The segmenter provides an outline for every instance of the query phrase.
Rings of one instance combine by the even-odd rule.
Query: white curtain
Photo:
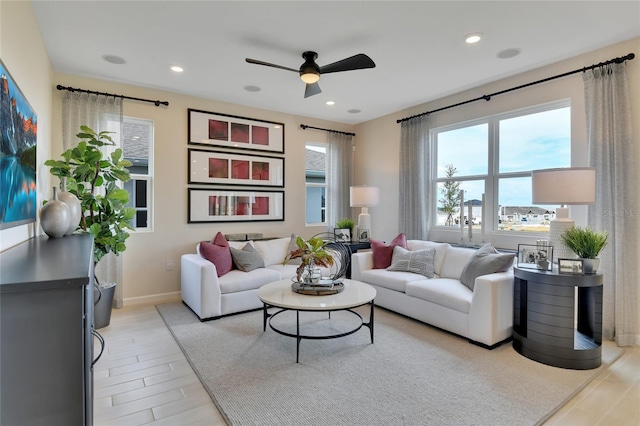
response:
[[[327,166],[328,170],[327,183],[326,210],[327,232],[332,233],[337,221],[343,218],[351,218],[349,194],[349,188],[352,184],[352,175],[351,171],[352,165],[353,149],[352,136],[340,133],[330,132],[328,138],[328,162]]]
[[[114,132],[111,137],[119,145],[122,132],[123,113],[122,98],[76,92],[65,91],[62,95],[62,113],[63,149],[66,150],[76,146],[78,141],[76,136],[80,131],[80,126],[85,125],[97,132],[104,131]],[[117,282],[114,300],[114,307],[123,307],[123,277],[122,256],[116,256],[111,253],[103,258],[96,266],[96,276],[101,284]],[[105,154],[108,155],[113,148],[105,148]]]
[[[596,167],[596,203],[588,208],[588,225],[597,230],[603,230],[609,233],[608,245],[601,254],[601,270],[604,276],[603,335],[621,346],[634,345],[637,333],[638,267],[638,253],[637,249],[638,221],[637,213],[639,209],[637,194],[638,177],[637,173],[636,154],[632,132],[632,115],[629,89],[625,63],[599,67],[584,73],[585,97],[590,165]]]
[[[401,122],[400,161],[399,192],[399,231],[405,233],[407,239],[419,239],[424,240],[428,239],[428,233],[431,223],[430,213],[432,201],[430,175],[431,151],[429,145],[429,129],[427,116],[422,116]]]

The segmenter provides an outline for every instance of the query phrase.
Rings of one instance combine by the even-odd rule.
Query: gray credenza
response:
[[[0,424],[8,426],[26,425],[33,426],[60,426],[92,425],[93,413],[93,292],[93,238],[88,234],[60,238],[36,237],[0,253],[0,343],[1,347],[0,370]]]
[[[514,272],[514,307],[513,346],[516,351],[529,358],[553,366],[571,369],[596,369],[601,363],[603,277],[601,273],[586,275],[559,274],[555,268],[551,271],[543,271],[515,267]]]

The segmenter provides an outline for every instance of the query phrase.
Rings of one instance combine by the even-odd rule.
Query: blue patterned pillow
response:
[[[386,270],[394,271],[410,272],[420,274],[428,278],[433,278],[435,274],[435,248],[412,251],[407,250],[399,246],[395,246],[393,250],[392,261],[391,265]]]

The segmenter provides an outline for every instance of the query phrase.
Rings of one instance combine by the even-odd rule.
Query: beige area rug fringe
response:
[[[375,344],[370,343],[368,329],[364,328],[351,336],[330,340],[303,340],[300,347],[300,364],[295,363],[296,339],[277,334],[268,328],[263,332],[261,310],[201,323],[183,303],[175,302],[155,306],[214,402],[230,425],[534,425],[541,424],[623,353],[623,349],[605,341],[602,352],[603,365],[593,370],[570,370],[547,366],[521,356],[507,343],[491,351],[472,345],[462,338],[383,309],[376,308],[375,325]],[[336,312],[328,320],[326,314],[302,313],[306,327],[323,334],[353,325],[354,316]],[[295,313],[277,316],[280,327],[295,327]]]

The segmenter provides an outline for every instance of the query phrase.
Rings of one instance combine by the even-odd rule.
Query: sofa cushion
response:
[[[490,244],[486,244],[478,249],[465,265],[460,278],[461,283],[473,290],[475,283],[475,279],[480,276],[498,272],[506,271],[511,265],[514,258],[514,254],[508,254],[500,253]]]
[[[251,244],[247,243],[242,250],[237,249],[232,247],[230,249],[233,261],[236,266],[240,271],[249,272],[255,269],[260,268],[264,268],[265,264],[262,258],[255,248]]]
[[[392,263],[387,269],[389,271],[394,271],[411,272],[423,275],[428,278],[434,278],[434,264],[436,249],[434,248],[411,251],[405,249],[397,245],[393,250]]]
[[[430,241],[418,240],[407,240],[407,248],[412,251],[431,248],[434,248],[436,251],[434,263],[435,269],[435,274],[440,276],[442,267],[447,251],[450,246],[448,243],[438,243]]]
[[[213,263],[216,267],[218,278],[228,273],[233,268],[233,264],[229,245],[221,232],[218,232],[211,242],[202,241],[199,246],[198,251],[203,257]]]
[[[459,280],[463,269],[468,260],[472,257],[475,252],[475,250],[468,248],[452,246],[448,248],[442,267],[440,276],[444,278],[451,278]]]
[[[220,290],[222,294],[239,292],[256,289],[270,282],[276,281],[280,280],[280,272],[265,268],[259,268],[249,272],[245,272],[238,270],[233,270],[219,279]]]
[[[254,246],[264,261],[264,265],[269,266],[269,265],[282,264],[283,261],[288,252],[290,240],[289,238],[278,238],[276,239],[258,241],[254,241]]]
[[[408,282],[425,279],[425,277],[419,274],[408,272],[389,271],[385,269],[371,269],[362,271],[361,274],[360,280],[366,283],[371,284],[404,293]]]
[[[404,233],[401,233],[393,239],[389,245],[384,244],[384,242],[372,239],[370,243],[373,253],[373,269],[387,269],[391,264],[393,253],[393,247],[398,246],[407,249],[406,237]]]
[[[461,284],[458,280],[449,278],[436,278],[427,280],[417,280],[407,283],[406,290],[406,295],[428,301],[463,313],[468,314],[470,310],[473,293],[469,288]]]

